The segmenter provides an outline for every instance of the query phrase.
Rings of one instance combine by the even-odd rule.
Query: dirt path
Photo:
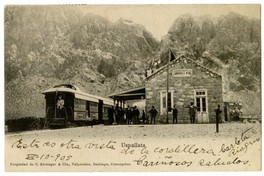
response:
[[[252,127],[260,133],[261,133],[261,124],[257,124],[249,123],[245,124],[241,123],[227,123],[223,124],[220,124],[220,133],[215,133],[216,129],[215,124],[180,124],[158,125],[123,125],[107,126],[99,125],[92,127],[82,127],[62,129],[34,131],[17,133],[7,134],[6,136],[6,140],[19,137],[33,138],[37,137],[40,139],[69,138],[99,138],[103,139],[116,138],[122,138],[137,139],[141,138],[145,139],[150,138],[161,138],[165,139],[170,138],[176,139],[193,138],[233,138],[239,135],[244,131]]]

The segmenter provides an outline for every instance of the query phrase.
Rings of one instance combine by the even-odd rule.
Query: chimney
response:
[[[152,69],[151,68],[147,70],[146,71],[146,77],[149,77],[152,73]]]

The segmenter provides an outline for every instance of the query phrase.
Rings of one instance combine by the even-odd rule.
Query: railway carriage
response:
[[[73,85],[69,84],[61,84],[53,87],[43,92],[45,96],[46,102],[46,116],[49,127],[60,126],[67,126],[65,127],[74,126],[85,125],[91,123],[108,123],[108,117],[107,112],[110,107],[114,106],[114,103],[112,99],[102,97],[82,92],[79,88]]]

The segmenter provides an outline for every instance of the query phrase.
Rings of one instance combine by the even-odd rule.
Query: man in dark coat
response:
[[[158,112],[157,111],[153,105],[151,109],[149,112],[151,116],[151,125],[153,120],[155,125],[155,119]]]
[[[219,107],[215,110],[216,114],[216,132],[219,132],[219,123],[221,116],[222,111],[220,105],[217,106]]]
[[[114,110],[115,119],[115,123],[119,124],[120,120],[120,116],[119,116],[120,114],[119,110],[119,106],[117,103]]]
[[[138,124],[139,122],[139,117],[140,113],[136,105],[134,108],[134,109],[135,123]]]
[[[120,124],[124,124],[124,113],[125,113],[123,108],[121,107],[120,106],[118,110],[119,116],[118,114],[119,118],[119,122]]]
[[[126,116],[126,118],[127,124],[131,124],[132,120],[132,118],[131,109],[129,105],[128,106],[125,112]]]
[[[191,102],[191,104],[189,108],[189,112],[191,124],[192,123],[196,122],[195,121],[196,109],[193,104],[193,102]]]
[[[142,123],[145,124],[146,124],[146,117],[145,112],[146,111],[142,110]]]
[[[178,111],[176,107],[176,105],[174,105],[173,112],[173,125],[175,121],[176,123],[177,125],[177,121]]]
[[[108,113],[109,123],[111,126],[114,122],[114,110],[113,105],[112,107],[108,109]]]

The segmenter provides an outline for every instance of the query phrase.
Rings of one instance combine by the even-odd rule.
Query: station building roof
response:
[[[132,100],[141,99],[145,99],[145,85],[141,86],[138,87],[134,88],[133,88],[119,92],[120,93],[114,93],[109,95],[108,97],[112,98],[116,100]]]

